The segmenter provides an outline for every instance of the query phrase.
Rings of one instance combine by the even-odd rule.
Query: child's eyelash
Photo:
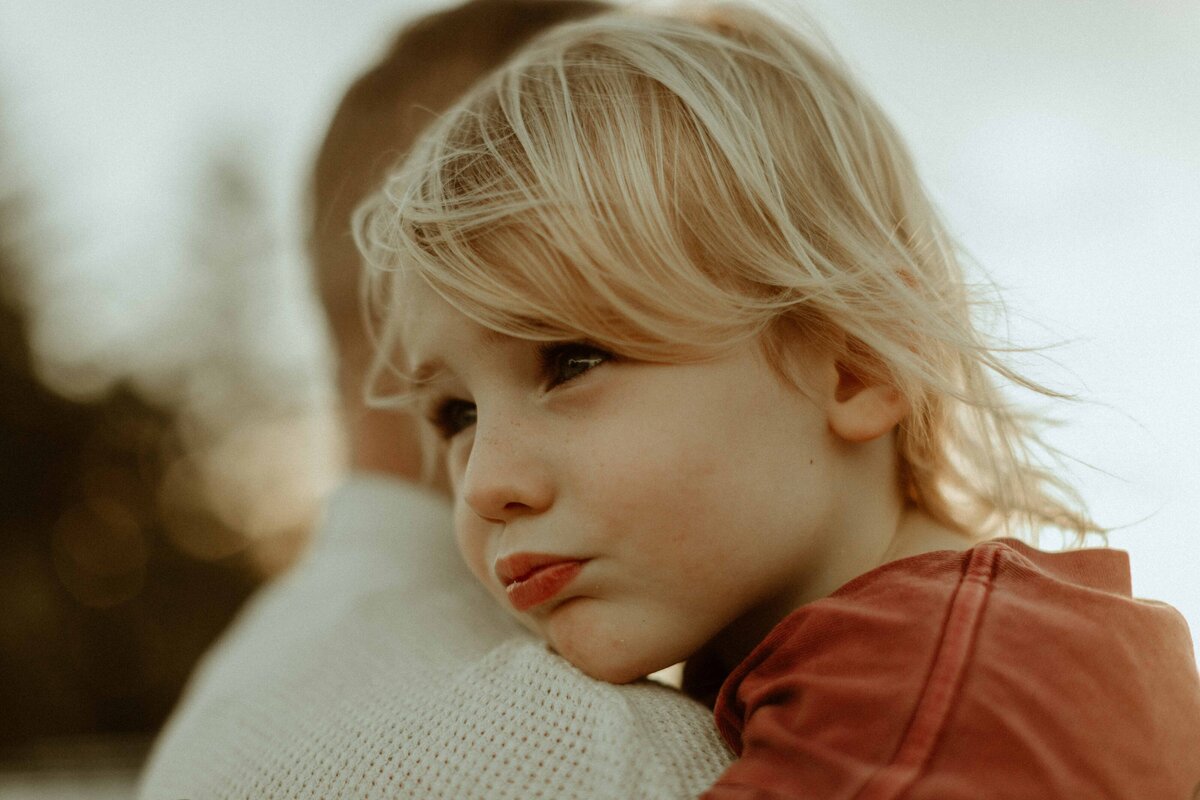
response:
[[[474,424],[475,416],[475,403],[457,398],[444,398],[436,402],[426,417],[435,428],[442,440],[448,440],[461,431]]]
[[[539,345],[538,354],[541,372],[547,388],[552,388],[571,381],[603,363],[615,360],[616,356],[611,352],[586,341],[575,341],[571,342],[549,342]]]
[[[611,352],[585,341],[549,342],[539,345],[537,349],[538,371],[546,389],[551,389],[577,379],[587,372],[604,363],[615,360],[617,356]],[[474,424],[476,417],[476,408],[473,402],[457,397],[446,397],[436,401],[426,417],[445,441]]]

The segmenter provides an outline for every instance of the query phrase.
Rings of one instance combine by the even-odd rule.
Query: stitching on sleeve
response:
[[[914,715],[892,761],[873,776],[857,796],[857,800],[894,800],[907,790],[919,776],[931,756],[952,709],[972,654],[979,623],[986,608],[997,565],[1005,547],[997,543],[982,543],[975,547],[954,596],[930,674]]]

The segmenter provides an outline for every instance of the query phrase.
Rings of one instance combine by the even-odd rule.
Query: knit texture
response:
[[[152,754],[138,795],[145,800],[361,798],[622,798],[693,798],[711,784],[731,760],[706,710],[672,689],[647,682],[618,687],[589,679],[518,626],[479,588],[453,552],[447,509],[441,500],[383,478],[362,476],[348,483],[332,500],[322,532],[309,556],[297,569],[256,598],[202,664]]]

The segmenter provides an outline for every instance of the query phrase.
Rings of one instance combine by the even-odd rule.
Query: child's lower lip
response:
[[[510,604],[518,611],[525,611],[549,601],[561,592],[579,573],[583,567],[584,561],[565,561],[551,564],[535,570],[522,579],[508,584],[506,590]]]

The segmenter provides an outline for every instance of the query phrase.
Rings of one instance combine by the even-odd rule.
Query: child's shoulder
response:
[[[1169,644],[1192,655],[1191,638],[1184,618],[1167,604],[1133,597],[1128,553],[1108,547],[1046,551],[1014,538],[983,540],[966,549],[933,551],[891,561],[852,580],[827,597],[800,608],[780,624],[763,643],[786,640],[803,643],[813,629],[825,632],[841,630],[858,640],[871,639],[918,642],[931,653],[958,648],[966,660],[1021,657],[1035,649],[1042,659],[1059,647],[1068,648],[1073,658],[1136,642]]]
[[[947,591],[956,592],[960,583],[980,584],[1005,590],[1035,592],[1054,584],[1132,598],[1129,557],[1125,551],[1105,547],[1054,551],[1041,550],[1019,539],[1004,537],[979,541],[971,546],[932,550],[894,559],[853,579],[822,600],[810,605],[819,609],[831,600],[850,598],[870,599],[898,591],[911,591],[916,588],[944,595]]]
[[[783,725],[793,733],[792,747],[838,757],[812,769],[836,771],[851,761],[870,766],[869,774],[918,779],[928,767],[978,786],[990,768],[996,781],[1030,780],[1028,797],[1043,797],[1044,777],[1000,774],[1009,764],[1032,764],[1030,748],[1067,796],[1094,796],[1115,786],[1130,790],[1117,796],[1176,796],[1158,790],[1192,786],[1200,776],[1200,689],[1191,639],[1184,618],[1170,606],[1131,597],[1127,554],[1106,548],[1046,553],[1014,539],[994,539],[961,551],[937,550],[885,564],[786,617],[724,683],[716,708],[718,723],[727,739],[746,759],[763,732]],[[1173,766],[1147,785],[1144,767],[1174,758]]]

